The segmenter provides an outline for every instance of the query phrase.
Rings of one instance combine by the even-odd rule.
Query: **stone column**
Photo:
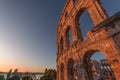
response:
[[[65,34],[64,36],[64,50],[68,49],[69,47],[69,39]]]
[[[116,80],[120,80],[120,57],[118,58],[112,59],[111,66],[112,64],[112,68],[114,72]]]
[[[73,36],[73,41],[76,41],[81,40],[82,42],[82,32],[81,32],[79,20],[77,21],[74,16],[74,19],[72,21],[73,31],[74,29]]]
[[[102,15],[100,16],[104,18],[103,19],[109,18],[108,17],[108,16],[105,10],[101,5],[101,4],[100,0],[94,0],[94,4],[95,4],[99,14]]]
[[[59,66],[57,64],[57,75],[56,80],[60,80],[59,77]]]
[[[89,4],[87,10],[91,17],[94,25],[95,26],[99,24],[103,21],[108,18],[108,17],[105,11],[102,7],[98,0],[91,0],[89,1],[90,5]]]
[[[80,68],[79,72],[80,70],[79,75],[79,80],[89,80],[87,72],[86,67],[84,64],[80,64],[80,65],[79,69]]]
[[[68,76],[67,69],[67,63],[65,61],[64,66],[64,80],[68,80]]]

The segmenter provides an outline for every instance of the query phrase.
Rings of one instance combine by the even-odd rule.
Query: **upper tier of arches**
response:
[[[83,13],[83,12],[87,11],[90,16],[91,19],[93,23],[93,27],[99,24],[103,21],[107,19],[108,17],[108,16],[98,0],[67,0],[67,2],[64,8],[58,24],[57,35],[57,41],[58,51],[60,52],[65,49],[71,47],[69,46],[73,44],[72,43],[79,40],[82,41],[83,39],[83,35],[81,29],[80,23],[79,20],[81,16]],[[69,31],[71,31],[72,35],[71,34],[72,38],[72,42],[70,44],[70,38],[69,40],[70,34],[69,36]],[[61,38],[63,42],[61,44]]]

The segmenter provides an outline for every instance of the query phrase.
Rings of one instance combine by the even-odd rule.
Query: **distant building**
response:
[[[114,72],[113,71],[110,65],[109,64],[107,59],[102,59],[104,60],[100,60],[100,62],[96,60],[92,60],[91,63],[93,64],[92,67],[93,76],[94,80],[101,80],[99,79],[104,80],[115,80]]]
[[[102,74],[102,78],[106,80],[115,80],[114,72],[113,71],[110,65],[109,64],[107,59],[102,60],[100,61],[101,63]]]
[[[94,80],[96,80],[100,79],[101,71],[101,67],[99,66],[101,66],[100,62],[99,62],[96,60],[92,60],[91,63],[93,64],[92,67],[93,76]]]

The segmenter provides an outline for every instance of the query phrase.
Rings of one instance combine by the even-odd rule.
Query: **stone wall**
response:
[[[67,2],[64,8],[58,24],[57,35],[57,61],[56,59],[57,65],[57,80],[66,80],[73,80],[74,77],[77,80],[93,80],[91,73],[89,70],[90,68],[87,66],[89,62],[90,57],[94,52],[99,51],[103,53],[108,59],[109,62],[113,69],[115,74],[116,80],[119,80],[120,78],[120,36],[120,12],[109,18],[108,17],[105,11],[100,4],[101,3],[97,0],[77,0],[77,2],[72,2],[75,0],[67,0]],[[78,20],[80,16],[84,10],[87,10],[91,17],[93,21],[95,27],[92,30],[88,31],[87,35],[83,40],[82,36],[79,23],[78,24]],[[70,45],[68,31],[70,30],[72,31],[73,41]]]

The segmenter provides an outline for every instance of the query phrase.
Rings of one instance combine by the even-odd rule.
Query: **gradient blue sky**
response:
[[[56,30],[59,18],[62,10],[66,1],[66,0],[20,0],[0,0],[0,71],[7,71],[11,68],[18,68],[22,71],[43,71],[45,67],[46,68],[55,68],[56,66]],[[101,0],[102,2],[102,4],[107,11],[110,17],[111,16],[117,12],[120,11],[120,4],[119,6],[120,0]],[[85,21],[86,22],[90,22],[89,18],[83,14],[83,17],[81,17],[82,21],[81,23],[86,24]],[[88,29],[91,29],[86,25],[85,26],[87,27],[83,27],[83,33],[85,36],[87,28]],[[87,15],[86,12],[85,15]]]

